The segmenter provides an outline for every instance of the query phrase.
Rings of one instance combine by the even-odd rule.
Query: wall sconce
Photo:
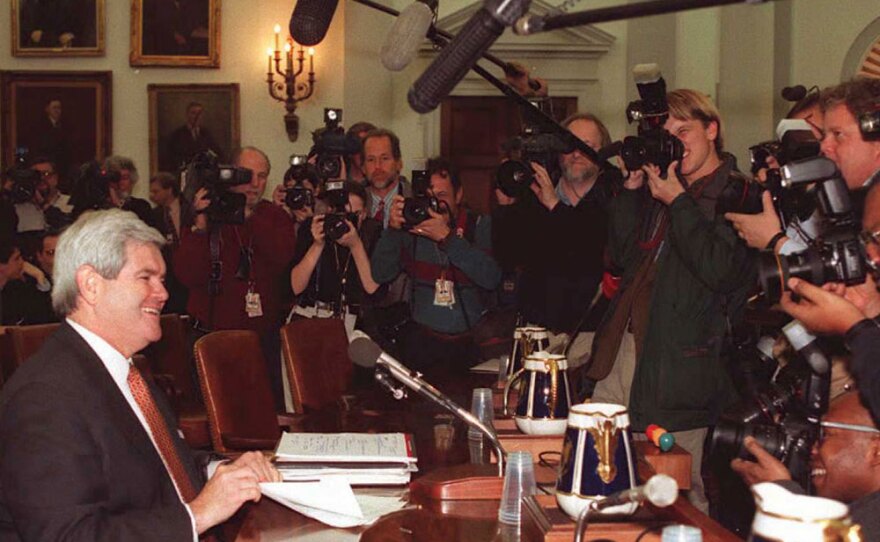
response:
[[[276,24],[274,28],[275,38],[275,48],[267,50],[268,58],[267,82],[270,96],[278,101],[284,102],[286,111],[284,118],[286,131],[290,141],[294,142],[298,139],[299,131],[299,119],[295,112],[298,103],[309,98],[313,94],[315,80],[314,71],[314,50],[311,46],[308,50],[309,58],[309,69],[307,81],[297,82],[296,78],[303,73],[305,50],[301,45],[297,55],[298,68],[294,71],[294,57],[296,44],[290,39],[283,45],[286,58],[286,65],[284,70],[281,69],[281,52],[279,46],[281,27]],[[273,79],[276,73],[283,79],[277,82]]]

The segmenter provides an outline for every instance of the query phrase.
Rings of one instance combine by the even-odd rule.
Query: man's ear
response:
[[[95,305],[101,286],[101,282],[103,278],[91,265],[84,265],[77,269],[75,276],[79,296],[83,298],[88,305]]]
[[[710,121],[706,128],[707,135],[711,141],[715,142],[717,140],[719,131],[719,126],[717,121],[713,120],[714,121]]]
[[[880,438],[872,438],[870,444],[868,448],[866,460],[867,464],[874,468],[880,468]]]

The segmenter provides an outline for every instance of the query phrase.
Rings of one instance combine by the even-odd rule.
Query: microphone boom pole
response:
[[[558,29],[640,17],[664,14],[700,8],[720,6],[739,3],[757,4],[773,0],[654,0],[645,2],[556,15],[532,16],[523,16],[514,26],[514,33],[526,35]]]

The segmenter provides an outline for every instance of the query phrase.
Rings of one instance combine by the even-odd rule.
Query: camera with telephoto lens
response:
[[[342,118],[342,109],[324,108],[324,127],[313,134],[313,147],[310,153],[316,156],[315,166],[318,176],[322,179],[337,179],[341,177],[342,173],[343,160],[361,151],[360,140],[355,136],[346,136],[345,132],[340,125]]]
[[[14,165],[5,172],[7,178],[12,181],[12,185],[9,191],[9,197],[12,202],[16,204],[25,203],[33,200],[40,180],[40,172],[31,169],[27,166],[28,158],[28,149],[25,147],[17,147],[15,151]]]
[[[633,69],[633,76],[641,99],[628,104],[626,113],[629,124],[637,123],[638,136],[627,136],[619,145],[619,153],[628,171],[637,171],[647,164],[653,164],[661,170],[661,176],[665,176],[670,163],[681,160],[684,150],[683,143],[664,128],[669,116],[666,85],[659,68],[656,64],[638,64]]]
[[[302,185],[304,181],[310,182],[314,188],[319,184],[319,179],[313,165],[308,163],[308,157],[304,155],[291,155],[290,160],[290,166],[284,176],[284,180],[285,184],[293,180],[294,186],[285,189],[285,205],[291,210],[295,211],[314,206],[314,196],[312,190]]]
[[[112,204],[110,200],[110,184],[120,181],[120,175],[118,171],[104,169],[97,160],[83,164],[80,168],[79,173],[72,185],[69,203],[73,207],[72,218],[76,218],[84,211],[110,208]]]
[[[841,282],[847,285],[863,284],[867,276],[868,268],[864,246],[859,236],[860,226],[853,209],[849,191],[833,162],[821,156],[790,163],[781,168],[782,186],[786,189],[809,183],[815,183],[814,191],[818,206],[824,218],[822,231],[812,246],[801,252],[785,255],[778,255],[771,251],[762,252],[759,257],[758,275],[760,284],[768,300],[776,301],[787,288],[788,278],[797,277],[819,286],[829,282]]]
[[[230,165],[224,165],[219,163],[217,155],[209,150],[197,154],[185,165],[181,175],[184,200],[194,203],[196,194],[201,188],[206,188],[206,196],[210,203],[204,211],[209,221],[218,224],[242,224],[245,219],[246,195],[230,191],[231,188],[251,182],[253,171],[249,169]]]
[[[711,458],[728,463],[732,458],[754,459],[744,446],[744,437],[753,436],[762,448],[785,464],[794,479],[809,489],[810,479],[810,456],[813,445],[817,441],[820,418],[827,412],[830,386],[830,361],[818,346],[816,338],[796,320],[784,327],[784,332],[798,355],[779,371],[771,382],[741,403],[724,412],[712,432],[709,451]]]

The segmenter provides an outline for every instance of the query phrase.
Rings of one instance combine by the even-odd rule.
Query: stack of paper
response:
[[[400,433],[374,434],[350,433],[283,433],[276,452],[275,463],[285,480],[297,480],[333,477],[344,478],[350,485],[401,485],[409,483],[412,472],[417,472],[417,462],[410,436]]]
[[[262,494],[294,510],[334,527],[346,528],[370,524],[383,515],[399,510],[407,504],[398,496],[355,495],[346,480],[331,477],[323,480],[313,480],[305,482],[269,483],[260,483]]]

